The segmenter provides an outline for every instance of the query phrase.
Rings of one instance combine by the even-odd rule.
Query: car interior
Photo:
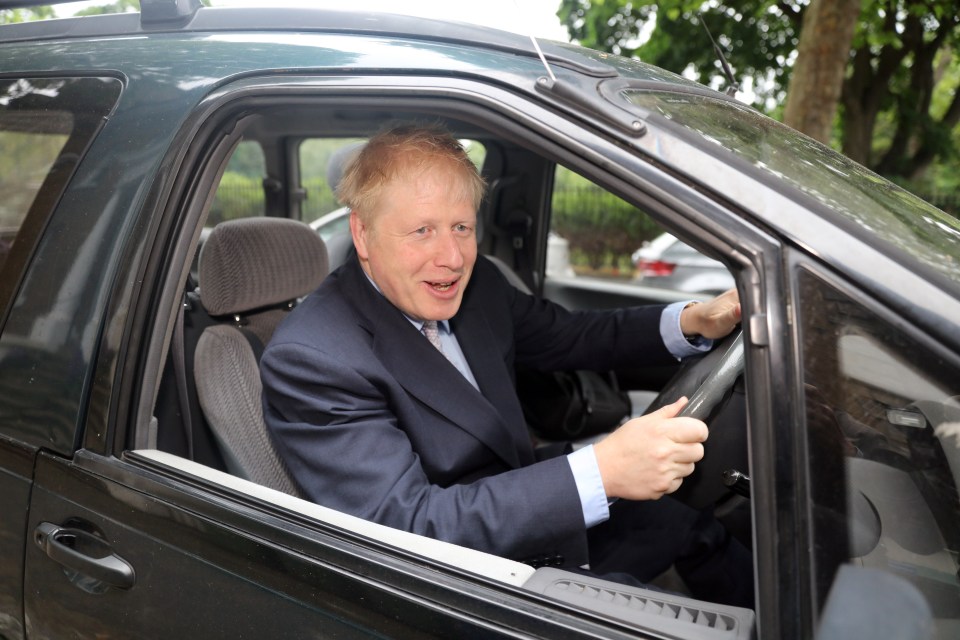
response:
[[[338,170],[363,139],[390,121],[440,122],[465,143],[489,186],[478,216],[479,252],[495,262],[514,285],[535,295],[552,296],[568,307],[584,308],[667,302],[689,298],[685,294],[633,285],[629,271],[618,279],[571,276],[571,268],[548,274],[548,232],[557,170],[570,171],[579,163],[546,139],[526,132],[496,128],[503,123],[430,105],[386,111],[381,106],[364,108],[314,105],[271,106],[238,110],[218,126],[229,133],[208,154],[197,176],[193,199],[182,212],[181,245],[192,247],[174,278],[180,285],[175,313],[157,328],[168,346],[147,428],[135,434],[134,453],[248,495],[252,495],[476,573],[654,629],[666,630],[685,619],[732,637],[750,637],[753,611],[692,600],[676,589],[666,594],[600,582],[597,586],[622,595],[624,606],[571,596],[571,579],[586,593],[593,593],[579,576],[553,569],[531,567],[368,523],[298,499],[298,491],[272,446],[263,423],[257,359],[279,321],[345,259],[353,245],[343,228],[324,239],[311,223],[341,206],[331,196]],[[677,379],[689,395],[710,372],[725,349],[718,349],[696,367],[659,367],[609,373],[631,401],[630,415],[639,415],[678,392]],[[691,479],[685,499],[699,505],[715,504],[734,534],[750,544],[749,491],[742,480],[737,489],[723,484],[721,467],[697,469],[704,481]],[[739,423],[740,437],[727,442],[716,463],[747,472],[743,386],[741,381],[725,395],[714,419]],[[231,208],[230,171],[252,147],[259,173],[249,206],[238,217]],[[534,433],[547,446],[550,439]]]

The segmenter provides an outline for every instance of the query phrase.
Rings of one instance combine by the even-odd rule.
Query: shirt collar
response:
[[[416,320],[410,317],[401,311],[406,319],[413,324],[418,331],[422,331],[424,323],[424,320]],[[450,334],[449,320],[441,320],[437,322],[438,324],[438,330],[444,333]],[[384,295],[377,285],[367,273],[366,271],[361,268],[361,271],[370,283],[380,295]]]

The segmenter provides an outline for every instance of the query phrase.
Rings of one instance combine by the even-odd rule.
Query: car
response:
[[[141,12],[0,26],[0,208],[5,240],[0,285],[0,634],[6,637],[752,638],[957,637],[960,633],[960,402],[960,222],[829,149],[726,95],[646,64],[560,42],[531,42],[530,38],[483,27],[387,14],[265,7],[204,8],[195,0],[141,0]],[[590,233],[598,246],[666,232],[722,263],[733,276],[742,304],[742,331],[700,360],[612,371],[621,389],[653,394],[652,406],[682,394],[713,400],[705,458],[675,496],[714,513],[753,551],[756,602],[749,610],[694,599],[669,575],[642,589],[477,551],[377,525],[305,500],[277,474],[257,418],[256,344],[325,276],[328,257],[307,208],[333,211],[321,157],[394,121],[437,122],[472,145],[489,188],[480,212],[479,250],[533,294],[577,310],[690,300],[693,294],[612,278],[555,276],[546,267],[551,231],[569,240],[574,263]],[[555,187],[562,170],[631,205],[630,214],[574,220],[586,208],[562,204]],[[231,336],[237,359],[209,353],[210,335]]]
[[[735,287],[735,281],[729,270],[720,261],[712,259],[668,233],[664,233],[649,241],[631,255],[635,270],[634,282],[646,286],[658,287],[709,296],[716,295]]]

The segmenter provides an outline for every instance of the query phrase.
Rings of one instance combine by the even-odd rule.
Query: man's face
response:
[[[405,179],[396,179],[384,188],[375,211],[366,213],[364,222],[356,212],[351,214],[351,232],[363,268],[389,301],[414,320],[446,320],[456,315],[477,257],[476,228],[476,212],[471,203],[455,196],[456,178],[446,170],[426,170],[418,176]]]

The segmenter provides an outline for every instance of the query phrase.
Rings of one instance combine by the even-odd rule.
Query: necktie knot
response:
[[[438,323],[436,320],[428,320],[423,323],[422,331],[423,333],[434,347],[438,349],[442,353],[443,351],[440,339]]]

